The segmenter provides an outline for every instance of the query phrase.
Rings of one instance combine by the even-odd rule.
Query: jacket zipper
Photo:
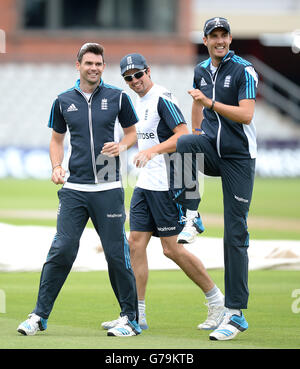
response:
[[[97,171],[96,167],[96,163],[94,147],[93,131],[92,128],[93,127],[92,120],[92,112],[91,105],[93,96],[95,92],[95,90],[92,94],[89,100],[87,100],[86,96],[78,89],[77,89],[85,99],[88,105],[88,119],[89,123],[90,139],[90,144],[92,163],[94,176],[95,182],[96,185],[98,182]]]
[[[213,111],[216,115],[218,121],[219,127],[218,125],[217,139],[216,146],[218,155],[221,159],[220,147],[220,143],[221,127],[221,121],[219,116],[217,112]],[[215,100],[215,85],[218,73],[221,65],[219,65],[214,75],[214,76],[206,69],[205,69],[209,74],[211,78],[213,86],[213,92],[212,99]]]

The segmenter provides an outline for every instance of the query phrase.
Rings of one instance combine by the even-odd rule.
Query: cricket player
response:
[[[96,43],[86,43],[80,49],[77,56],[76,67],[80,76],[74,87],[58,95],[53,104],[48,125],[52,130],[50,145],[50,157],[52,165],[52,182],[63,185],[58,194],[60,203],[57,219],[57,231],[42,270],[38,296],[35,308],[27,320],[21,323],[17,329],[22,335],[32,335],[47,328],[47,322],[56,299],[69,273],[76,258],[82,233],[90,217],[101,240],[108,266],[110,282],[121,309],[119,324],[107,332],[107,336],[136,336],[142,332],[138,324],[138,308],[135,278],[131,266],[129,248],[124,229],[125,216],[124,201],[124,191],[121,183],[119,163],[119,151],[136,143],[136,133],[135,124],[138,118],[128,95],[120,89],[104,83],[102,76],[105,66],[102,46]],[[70,135],[70,144],[67,167],[67,172],[62,166],[64,151],[63,143],[67,130]],[[125,133],[121,141],[116,136],[116,126],[120,123]]]
[[[176,263],[185,273],[206,295],[208,306],[208,313],[207,320],[198,326],[199,329],[213,329],[218,326],[224,315],[224,297],[222,293],[209,276],[202,262],[185,248],[182,244],[177,242],[177,237],[183,228],[182,215],[195,219],[195,223],[193,237],[204,229],[202,223],[201,218],[197,211],[186,212],[173,201],[173,194],[170,190],[170,186],[168,174],[168,155],[175,151],[177,139],[189,133],[185,120],[174,95],[165,88],[153,82],[151,76],[151,70],[143,56],[137,53],[132,53],[123,57],[120,63],[121,73],[129,87],[137,94],[136,109],[139,121],[136,125],[139,151],[134,160],[135,164],[141,170],[132,196],[130,208],[130,232],[129,241],[132,265],[136,279],[139,303],[139,323],[142,329],[147,329],[145,296],[148,277],[148,263],[146,249],[151,237],[159,237],[165,255]],[[102,323],[103,328],[108,329],[118,323],[118,319],[116,320]]]
[[[208,50],[209,58],[196,66],[194,73],[194,88],[189,92],[193,99],[192,114],[192,123],[194,134],[180,137],[177,143],[177,151],[182,154],[187,153],[204,153],[204,174],[211,176],[220,176],[222,181],[224,212],[224,252],[225,274],[225,301],[226,313],[222,322],[209,336],[211,340],[229,340],[248,328],[248,324],[242,312],[247,306],[249,293],[248,288],[248,257],[249,235],[247,227],[247,219],[250,206],[254,182],[255,170],[255,160],[257,153],[256,132],[253,120],[258,79],[256,71],[251,63],[235,54],[230,48],[232,37],[229,23],[226,18],[216,17],[205,21],[203,41]],[[197,169],[194,162],[189,162],[188,169]],[[184,198],[184,190],[176,200],[180,203]],[[195,208],[198,209],[201,196]]]

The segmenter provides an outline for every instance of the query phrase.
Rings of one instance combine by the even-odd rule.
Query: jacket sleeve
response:
[[[51,109],[48,125],[48,127],[53,129],[58,133],[64,134],[67,130],[67,126],[62,113],[61,112],[58,97],[54,102]]]
[[[129,127],[137,123],[138,121],[139,120],[131,100],[129,96],[123,91],[122,90],[121,97],[120,106],[120,110],[118,115],[119,121],[122,127],[124,128]]]
[[[238,100],[239,101],[243,99],[256,99],[257,88],[258,84],[258,76],[253,66],[247,66],[243,68],[239,79],[239,83]]]
[[[194,72],[193,87],[195,89],[200,89],[200,76],[199,67],[198,65],[194,68]]]
[[[176,102],[167,97],[160,96],[158,102],[157,110],[160,117],[172,131],[177,125],[181,123],[185,123],[185,119],[180,109],[176,103]]]

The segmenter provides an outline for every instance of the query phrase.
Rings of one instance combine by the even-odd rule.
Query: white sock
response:
[[[198,211],[196,210],[191,210],[187,209],[186,212],[186,216],[188,219],[197,217],[198,215]]]
[[[232,309],[228,308],[228,313],[229,311],[230,315],[236,315],[241,316],[241,310],[239,309]]]
[[[224,305],[224,296],[223,294],[217,286],[215,285],[211,290],[206,293],[205,294],[207,301],[208,305]]]
[[[138,309],[140,314],[145,314],[146,305],[145,304],[145,300],[138,300]]]

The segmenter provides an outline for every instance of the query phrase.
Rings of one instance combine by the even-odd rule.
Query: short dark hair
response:
[[[85,43],[85,44],[81,46],[80,50],[78,52],[77,56],[77,60],[80,64],[81,62],[84,54],[85,54],[89,52],[93,53],[97,55],[101,55],[104,62],[104,50],[103,46],[97,43]]]

